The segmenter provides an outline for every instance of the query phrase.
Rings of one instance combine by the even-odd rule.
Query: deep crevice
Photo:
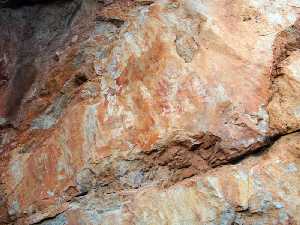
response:
[[[63,213],[68,209],[63,210],[63,211],[56,214],[52,216],[49,216],[37,222],[30,224],[33,225],[41,225],[46,222],[49,221],[50,221],[56,218],[61,215],[63,215]]]
[[[120,28],[125,22],[125,21],[120,19],[114,18],[109,18],[101,16],[97,16],[96,21],[110,23],[114,25],[118,28]]]

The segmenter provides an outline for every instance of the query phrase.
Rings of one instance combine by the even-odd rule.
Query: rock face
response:
[[[281,138],[277,143],[273,145],[267,153],[250,157],[241,163],[222,167],[209,172],[204,175],[192,178],[166,189],[159,187],[149,187],[130,192],[106,195],[104,196],[98,191],[93,192],[71,203],[66,211],[53,220],[46,221],[40,224],[149,224],[207,224],[211,225],[220,224],[299,224],[300,218],[299,212],[300,208],[299,186],[300,187],[299,158],[300,137],[298,133]]]
[[[291,0],[259,1],[253,0],[213,1],[203,0],[113,1],[75,0],[0,9],[0,223],[9,224],[207,224],[300,224],[299,173],[300,83],[300,2]]]

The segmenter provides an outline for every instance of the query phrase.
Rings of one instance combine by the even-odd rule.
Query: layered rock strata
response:
[[[10,9],[5,3],[0,10],[0,167],[1,174],[0,193],[0,221],[4,224],[262,224],[300,224],[299,211],[298,156],[300,112],[299,106],[300,48],[300,4],[296,1],[257,1],[253,0],[215,1],[184,0],[132,1],[74,1],[19,5]],[[254,157],[250,154],[267,151]]]

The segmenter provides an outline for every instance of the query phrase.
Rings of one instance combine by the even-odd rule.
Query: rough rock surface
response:
[[[46,221],[40,224],[109,224],[113,225],[122,224],[178,224],[182,225],[199,224],[213,225],[218,224],[256,224],[300,224],[300,199],[299,195],[300,187],[300,147],[300,133],[284,136],[265,153],[253,156],[238,164],[220,167],[201,176],[197,176],[166,189],[159,187],[148,187],[138,190],[107,195],[97,191],[90,193],[86,196],[78,198],[71,203],[66,211],[54,219]]]
[[[213,0],[168,0],[146,1],[141,0],[115,1],[74,0],[43,4],[17,5],[18,7],[0,8],[0,223],[7,224],[235,224],[300,224],[299,167],[300,89],[300,2],[293,0]],[[257,151],[266,153],[250,156]]]

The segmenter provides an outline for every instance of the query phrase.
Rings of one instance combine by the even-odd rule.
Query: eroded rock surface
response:
[[[74,1],[46,4],[28,5],[13,9],[7,8],[0,9],[0,124],[0,169],[1,173],[0,194],[0,223],[31,224],[283,224],[300,224],[297,213],[299,165],[297,153],[300,122],[299,68],[300,50],[299,1],[257,1],[253,0],[215,1],[184,0],[130,1]],[[225,166],[258,151],[264,151],[280,137],[286,135],[265,154],[253,157],[233,166]],[[276,174],[276,180],[269,178],[264,165],[273,165],[270,173]],[[285,163],[294,171],[284,173]],[[279,186],[287,177],[287,186]],[[287,198],[295,199],[294,206]],[[286,193],[286,187],[294,190]]]
[[[283,137],[265,153],[253,156],[235,165],[225,166],[209,172],[202,176],[197,176],[166,189],[159,187],[147,187],[140,190],[128,192],[120,192],[108,195],[95,191],[84,197],[78,198],[72,202],[67,210],[62,214],[41,224],[53,224],[61,222],[63,224],[109,224],[113,225],[122,224],[205,224],[213,225],[222,224],[300,224],[300,199],[299,194],[300,186],[299,157],[300,137],[297,133]]]

